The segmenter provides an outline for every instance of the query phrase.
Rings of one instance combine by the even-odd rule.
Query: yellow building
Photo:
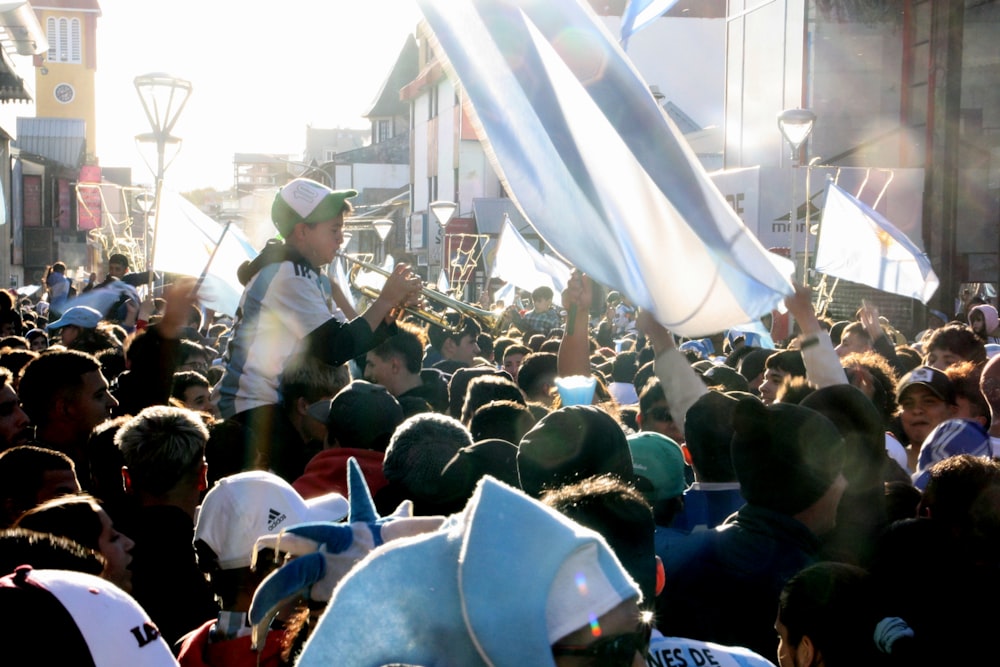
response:
[[[49,51],[35,58],[36,117],[83,119],[86,127],[86,163],[93,163],[96,149],[96,101],[95,78],[97,63],[96,25],[101,13],[97,0],[40,0],[32,3],[49,43]]]

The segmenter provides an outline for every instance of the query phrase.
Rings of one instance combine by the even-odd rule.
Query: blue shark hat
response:
[[[482,480],[463,512],[453,516],[436,532],[391,542],[375,550],[341,581],[296,664],[302,667],[336,664],[345,667],[375,667],[395,663],[461,667],[492,666],[554,665],[550,645],[565,635],[590,624],[626,600],[640,597],[639,590],[600,535],[575,523],[520,492],[488,476]]]
[[[990,456],[992,451],[989,433],[976,421],[955,418],[943,421],[927,435],[919,451],[917,469],[912,477],[914,485],[923,492],[931,478],[929,470],[936,462],[965,453],[974,456]]]

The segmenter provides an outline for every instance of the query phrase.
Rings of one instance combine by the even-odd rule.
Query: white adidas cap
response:
[[[289,526],[304,522],[321,521],[338,521],[347,515],[349,507],[347,500],[338,494],[329,494],[306,502],[291,485],[279,476],[265,471],[247,471],[220,479],[206,495],[199,510],[194,535],[194,541],[201,540],[215,552],[220,569],[232,569],[250,566],[255,542],[261,536],[277,533]]]

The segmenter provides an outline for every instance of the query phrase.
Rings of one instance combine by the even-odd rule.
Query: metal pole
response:
[[[810,285],[809,260],[809,247],[812,234],[810,226],[811,200],[810,183],[812,160],[806,164],[805,193],[805,240],[805,251],[803,265],[803,284]]]
[[[796,175],[795,171],[796,165],[794,157],[791,167],[791,176],[792,180],[791,187],[791,205],[789,218],[790,228],[790,258],[794,266],[796,266],[796,231],[797,223],[796,190]],[[795,274],[795,283],[799,284],[798,276]]]

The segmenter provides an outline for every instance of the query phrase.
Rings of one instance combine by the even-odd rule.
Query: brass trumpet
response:
[[[427,301],[432,301],[457,312],[464,317],[469,317],[475,320],[483,330],[496,334],[502,324],[503,313],[478,308],[425,286],[421,290],[421,294]],[[357,276],[362,269],[388,278],[391,272],[379,266],[347,254],[339,253],[337,255],[353,263],[348,275],[351,286],[365,297],[374,300],[380,295],[380,290],[371,286],[357,284]],[[461,322],[457,325],[450,323],[444,315],[425,308],[409,307],[403,309],[408,313],[423,321],[458,334],[462,329]]]

